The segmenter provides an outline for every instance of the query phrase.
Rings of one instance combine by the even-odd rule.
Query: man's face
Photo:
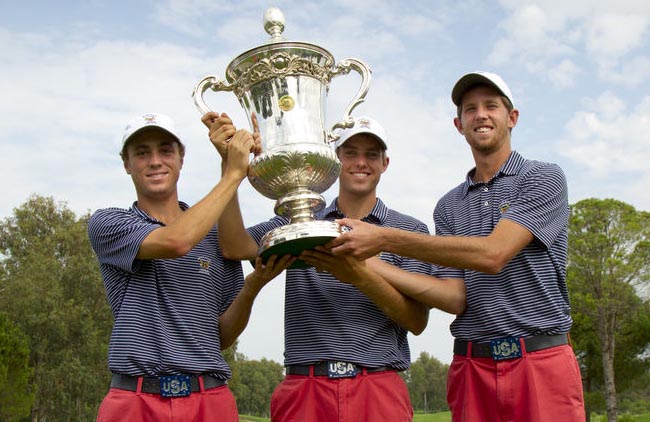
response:
[[[127,173],[131,176],[139,197],[158,197],[165,196],[176,191],[176,185],[179,178],[183,160],[178,142],[172,135],[160,130],[147,130],[138,134],[127,143],[126,155],[124,159],[124,167]]]
[[[460,117],[453,120],[458,131],[463,134],[473,150],[483,153],[490,153],[500,149],[504,144],[509,144],[510,136],[510,129],[516,125],[518,114],[517,110],[508,110],[500,93],[495,89],[489,86],[477,86],[466,93],[462,100],[462,109]]]
[[[388,159],[378,140],[373,135],[363,133],[355,135],[346,141],[338,150],[338,156],[342,164],[342,168],[339,180],[340,189],[347,192],[362,195],[371,193],[373,194],[382,174],[386,169],[388,165]]]

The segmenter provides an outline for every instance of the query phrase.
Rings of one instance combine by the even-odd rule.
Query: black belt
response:
[[[160,394],[160,379],[156,377],[139,377],[120,374],[113,374],[110,387],[131,391],[137,391],[138,379],[143,378],[142,383],[141,392],[143,393]],[[207,390],[228,384],[226,380],[220,379],[210,375],[200,375],[190,377],[191,391],[196,392],[200,391],[198,376],[203,379],[204,390]]]
[[[560,335],[542,335],[525,338],[523,340],[525,346],[526,352],[532,352],[562,345],[569,344],[568,334],[562,334]],[[471,343],[471,357],[477,357],[482,358],[489,357],[493,357],[491,342],[471,342],[455,340],[453,352],[458,355],[464,356],[468,356],[468,345]]]
[[[328,368],[329,362],[319,362],[311,365],[291,365],[286,367],[286,375],[295,375],[310,376],[310,368],[313,368],[313,376],[328,376],[329,374]],[[365,373],[374,373],[388,371],[394,371],[397,369],[387,366],[383,366],[371,368],[354,364],[350,364],[355,367],[357,374],[362,374],[365,369]]]

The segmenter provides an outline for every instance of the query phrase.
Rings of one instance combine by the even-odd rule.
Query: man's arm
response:
[[[304,250],[299,258],[321,271],[327,271],[344,283],[352,284],[371,300],[385,315],[397,324],[417,335],[423,332],[428,322],[429,309],[425,305],[407,297],[401,293],[378,273],[374,271],[364,262],[351,257],[331,255],[326,248],[317,246],[314,250]]]
[[[464,280],[453,278],[439,278],[428,275],[409,272],[389,264],[379,259],[371,259],[366,261],[370,267],[378,273],[394,287],[403,294],[431,308],[436,308],[446,312],[458,315],[463,313],[466,307],[466,296]]]
[[[254,260],[257,255],[258,245],[246,230],[241,213],[237,192],[235,192],[227,203],[219,219],[218,239],[224,257],[233,260]],[[229,160],[228,147],[231,137],[237,132],[231,120],[226,113],[219,114],[211,112],[202,116],[202,121],[209,129],[210,140],[217,149],[222,157],[222,171],[226,171]],[[254,133],[254,151],[259,152],[259,135]]]
[[[140,246],[137,256],[138,259],[176,258],[186,254],[204,238],[211,229],[215,225],[247,173],[249,157],[254,145],[253,135],[246,131],[238,131],[229,143],[228,150],[230,159],[224,170],[222,178],[214,188],[202,199],[196,204],[188,209],[172,222],[151,232],[144,240]]]
[[[266,264],[262,264],[262,259],[258,257],[255,262],[255,270],[246,277],[243,288],[238,294],[228,308],[219,318],[219,332],[221,349],[224,350],[231,346],[247,326],[254,301],[258,294],[265,285],[293,263],[296,258],[286,255],[282,257],[270,256]]]
[[[533,235],[528,229],[510,220],[502,219],[495,227],[491,234],[483,237],[473,236],[435,236],[373,225],[352,219],[343,219],[338,222],[352,229],[342,234],[328,244],[334,255],[350,255],[360,259],[365,259],[384,251],[444,266],[462,269],[470,269],[495,275],[518,253],[533,240]]]

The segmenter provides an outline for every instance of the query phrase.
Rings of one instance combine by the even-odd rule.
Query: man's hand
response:
[[[276,255],[271,255],[265,265],[262,261],[262,258],[258,256],[255,261],[255,270],[246,277],[246,282],[251,284],[251,286],[258,290],[260,289],[277,276],[283,271],[295,262],[296,258],[290,255],[286,255],[279,257]]]
[[[327,248],[331,249],[331,254],[339,256],[344,256],[348,255],[360,260],[364,260],[377,255],[382,252],[381,235],[385,229],[379,226],[352,219],[345,218],[335,221],[342,226],[347,226],[350,230],[346,231],[325,245]]]
[[[253,135],[245,130],[241,129],[235,132],[231,140],[227,142],[227,156],[229,157],[224,174],[232,174],[240,180],[243,180],[247,175],[248,171],[249,157],[254,145]]]
[[[317,246],[313,249],[303,251],[300,256],[300,259],[312,266],[318,271],[327,271],[339,280],[345,283],[354,285],[359,282],[366,280],[363,274],[367,271],[365,261],[361,261],[347,255],[339,256],[333,255],[327,247]]]
[[[223,160],[227,160],[228,143],[235,133],[236,129],[228,115],[224,113],[219,114],[215,112],[208,112],[200,118],[204,124],[209,130],[209,138],[220,154]]]

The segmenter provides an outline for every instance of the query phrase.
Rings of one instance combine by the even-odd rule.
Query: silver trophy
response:
[[[350,112],[363,101],[369,87],[371,72],[368,66],[358,59],[347,58],[336,64],[331,53],[319,46],[310,43],[285,41],[282,35],[285,21],[283,13],[278,8],[269,8],[264,15],[264,28],[271,37],[265,44],[242,53],[227,66],[225,83],[214,76],[207,76],[198,83],[192,95],[197,108],[204,114],[210,110],[202,98],[206,90],[234,92],[245,111],[252,131],[259,131],[262,142],[262,153],[250,161],[248,178],[253,187],[264,196],[276,200],[274,213],[287,217],[291,223],[267,233],[262,240],[259,253],[265,260],[271,255],[299,255],[301,251],[326,243],[341,233],[340,227],[332,221],[315,221],[315,214],[326,206],[322,194],[336,181],[342,166],[329,143],[337,140],[336,128],[351,128],[355,124]],[[351,70],[358,72],[362,79],[360,88],[344,113],[343,118],[328,131],[325,127],[325,106],[331,78],[348,74]],[[304,266],[303,261],[297,261],[294,267]]]

